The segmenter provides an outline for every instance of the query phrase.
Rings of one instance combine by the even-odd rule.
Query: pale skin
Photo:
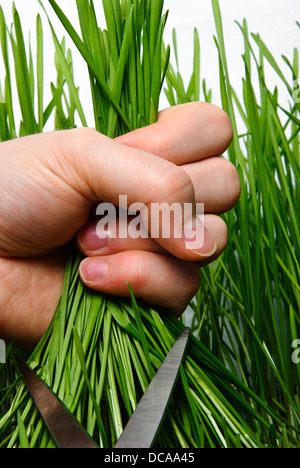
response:
[[[91,129],[77,129],[31,136],[0,144],[0,338],[14,341],[18,346],[33,347],[47,330],[61,295],[65,268],[65,245],[74,238],[86,258],[80,266],[80,278],[89,288],[110,294],[129,296],[128,281],[137,297],[158,306],[170,309],[178,316],[183,312],[199,288],[201,267],[214,260],[225,250],[228,239],[227,227],[219,215],[229,210],[237,203],[240,193],[240,182],[236,169],[226,159],[219,157],[227,150],[232,138],[232,127],[226,114],[216,106],[204,103],[194,103],[167,109],[159,114],[158,123],[128,134],[115,140],[111,140]],[[96,221],[90,217],[94,207],[100,200],[117,204],[119,194],[127,195],[129,204],[138,201],[148,206],[153,202],[205,204],[205,241],[198,251],[187,249],[184,239],[175,238],[143,239],[100,239],[95,235]]]

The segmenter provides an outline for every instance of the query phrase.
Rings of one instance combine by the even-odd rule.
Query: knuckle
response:
[[[77,128],[68,130],[64,132],[64,138],[63,140],[73,157],[76,155],[85,154],[90,143],[97,143],[101,139],[105,137],[95,130],[96,129],[85,127],[79,127]],[[57,132],[58,139],[60,136],[60,132]]]
[[[91,128],[82,127],[73,129],[54,132],[52,148],[52,157],[49,164],[53,173],[71,189],[82,197],[88,204],[93,203],[98,200],[98,196],[94,192],[96,168],[100,165],[97,150],[102,145],[106,137],[95,130]]]
[[[186,309],[189,305],[191,301],[199,290],[201,286],[201,277],[200,268],[195,264],[190,264],[186,272],[184,281],[178,293],[173,295],[171,309],[175,315],[181,315]]]
[[[170,309],[175,315],[180,316],[187,308],[199,290],[201,285],[201,280],[200,269],[197,268],[197,272],[187,275],[187,282],[184,288],[181,288],[181,291],[174,295],[172,299],[172,304]]]
[[[143,257],[136,252],[131,252],[130,258],[131,280],[130,284],[133,289],[133,292],[136,293],[137,297],[141,296],[142,290],[143,292],[145,288],[149,284],[150,278],[151,280],[148,265],[148,263],[143,260]]]
[[[90,137],[94,137],[98,133],[95,129],[87,127],[80,127],[70,130],[70,133],[73,133],[78,138],[83,138],[85,139]]]
[[[234,165],[230,162],[226,160],[225,171],[225,177],[227,182],[227,186],[228,202],[230,203],[230,207],[233,207],[238,202],[241,192],[241,183],[239,175],[237,170]]]
[[[157,193],[160,193],[164,199],[160,201],[167,201],[171,203],[176,201],[184,203],[187,202],[194,202],[194,187],[191,179],[187,173],[181,168],[173,164],[172,163],[160,178],[158,182]]]
[[[207,117],[213,130],[215,135],[217,135],[218,145],[218,153],[221,154],[227,150],[231,143],[233,138],[233,129],[231,121],[227,113],[220,107],[213,104],[207,104]]]
[[[189,303],[190,301],[195,295],[198,291],[201,285],[201,277],[200,270],[196,265],[192,265],[189,269],[189,273],[186,277],[186,284],[185,301]]]
[[[233,137],[233,129],[231,121],[229,117],[225,111],[221,110],[220,109],[219,124],[219,128],[221,131],[222,138],[223,140],[223,144],[226,150],[229,147],[232,141]]]

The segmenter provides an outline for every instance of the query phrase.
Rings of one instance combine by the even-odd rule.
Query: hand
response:
[[[232,132],[228,117],[217,107],[206,104],[190,104],[162,111],[158,123],[127,135],[113,141],[91,129],[79,129],[36,135],[0,144],[0,276],[1,286],[0,309],[0,338],[13,339],[21,346],[33,346],[42,336],[49,325],[61,295],[65,265],[64,246],[77,234],[78,245],[89,258],[81,264],[80,275],[85,284],[94,289],[113,294],[128,295],[127,280],[132,285],[135,295],[157,305],[169,308],[180,315],[200,286],[199,264],[211,261],[221,254],[227,244],[227,231],[225,223],[216,215],[233,207],[239,196],[240,186],[236,171],[230,163],[216,156],[223,153],[231,141]],[[106,246],[101,246],[95,232],[95,223],[89,219],[92,208],[100,199],[117,205],[119,194],[127,195],[129,204],[138,201],[149,206],[152,202],[187,203],[205,202],[206,214],[205,218],[206,232],[204,245],[197,253],[186,248],[183,239],[110,239]],[[106,265],[102,279],[99,273],[103,272],[103,260]]]

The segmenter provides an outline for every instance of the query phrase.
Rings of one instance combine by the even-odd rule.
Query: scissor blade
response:
[[[139,403],[114,448],[150,448],[153,444],[162,422],[176,382],[181,364],[184,356],[188,341],[190,328],[185,328],[177,340],[159,369]]]
[[[27,387],[43,419],[58,447],[61,448],[99,448],[75,418],[64,405],[39,377],[20,357],[15,355],[17,362]]]

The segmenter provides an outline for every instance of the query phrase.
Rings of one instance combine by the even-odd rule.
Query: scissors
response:
[[[176,341],[163,362],[140,401],[116,444],[114,448],[150,448],[154,443],[167,409],[179,374],[180,366],[184,357],[189,338],[190,329],[186,327]],[[62,402],[43,381],[17,354],[16,360],[26,385],[40,413],[58,448],[100,448]]]

